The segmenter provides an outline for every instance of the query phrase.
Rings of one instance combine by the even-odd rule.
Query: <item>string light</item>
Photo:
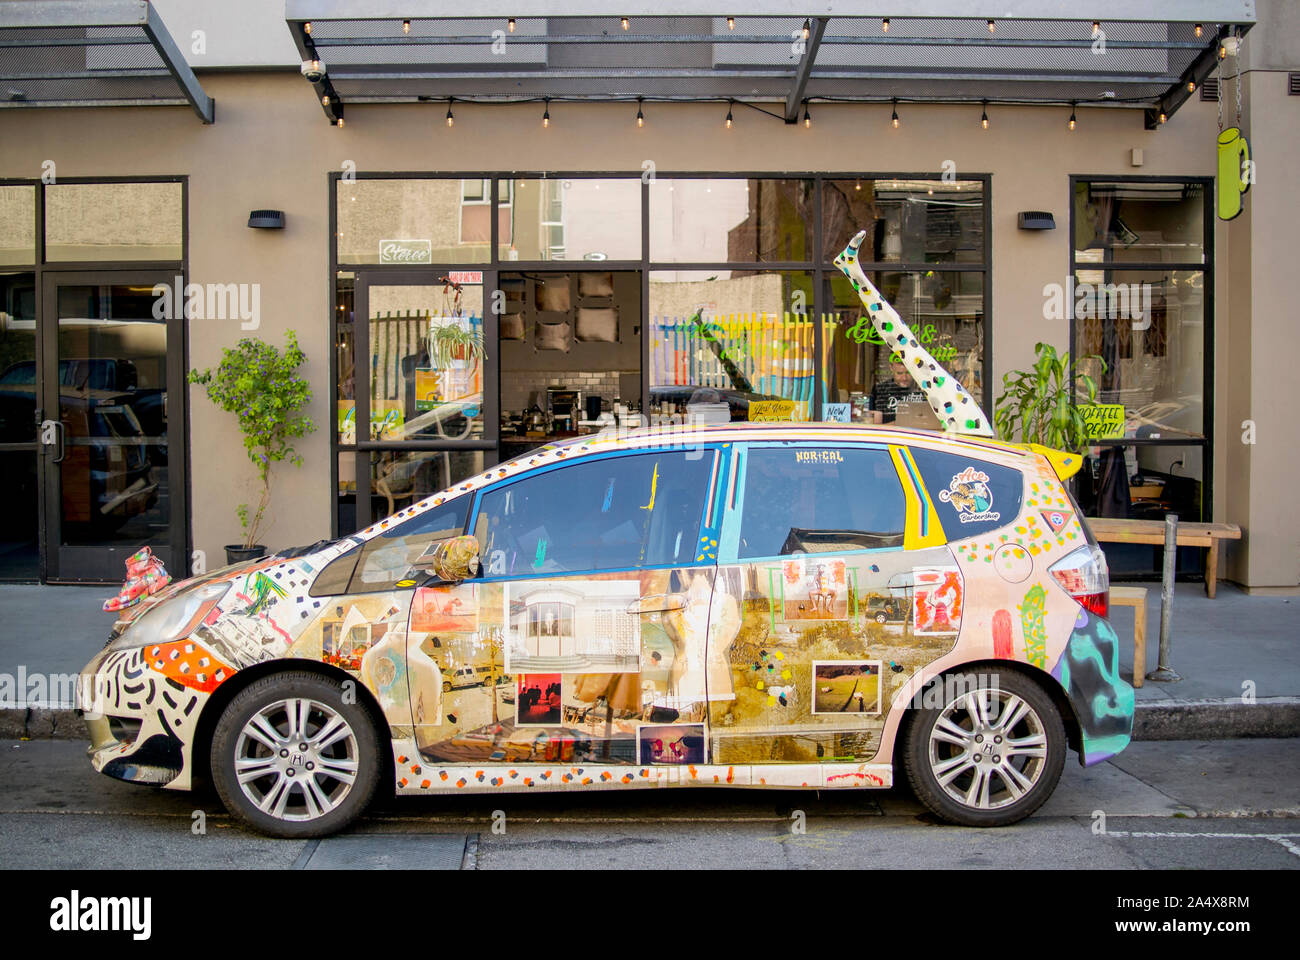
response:
[[[881,25],[882,32],[889,33],[890,25],[890,18],[883,18]]]
[[[996,28],[994,19],[989,19],[987,22],[988,30],[990,33],[994,33]]]
[[[1218,55],[1220,60],[1225,59],[1227,54],[1226,47],[1221,43],[1218,50]]]
[[[1076,120],[1075,106],[1072,102],[1071,108],[1072,107],[1068,123],[1068,127],[1070,131],[1075,130],[1077,121]]]
[[[628,17],[621,17],[621,26],[624,31],[629,30],[630,22]]]
[[[446,124],[450,129],[454,124],[454,116],[452,110],[452,102],[449,98],[448,103],[448,107],[446,115]]]
[[[810,128],[812,124],[812,119],[809,110],[807,100],[804,104],[805,108],[803,120],[805,128]]]
[[[514,33],[516,26],[516,21],[513,17],[508,19],[507,26],[508,32]]]
[[[344,128],[344,118],[340,117],[336,121],[335,125],[339,128]]]
[[[981,124],[983,129],[987,130],[989,127],[989,119],[987,113],[987,101],[984,100],[981,118]]]
[[[806,19],[802,27],[802,39],[807,40],[810,36],[810,20]]]
[[[856,182],[855,183],[855,191],[860,191],[861,189],[861,185],[860,181]]]
[[[1187,84],[1189,93],[1191,92],[1195,92],[1196,86],[1195,81],[1189,80],[1188,85]]]
[[[893,110],[891,118],[892,127],[896,129],[900,127],[900,119],[896,109],[897,101],[895,98],[892,102],[893,106]]]
[[[636,122],[638,127],[643,127],[645,123],[645,120],[641,104],[642,102],[642,98],[638,98],[638,107],[636,117]]]
[[[1202,24],[1198,23],[1194,27],[1194,32],[1196,37],[1201,38],[1203,33],[1203,29]]]
[[[735,27],[735,18],[730,16],[726,18],[727,20],[728,29],[734,31]]]
[[[1165,111],[1161,110],[1159,117],[1159,123],[1163,124],[1167,122],[1167,115]]]
[[[403,21],[402,25],[402,29],[404,34],[409,34],[411,27],[411,23],[409,19]]]
[[[308,35],[312,33],[312,21],[306,21],[303,26],[304,33]]]
[[[323,106],[328,106],[330,102],[330,98],[328,94],[322,96],[321,101]]]
[[[549,106],[549,97],[545,101],[546,107],[545,105],[542,121],[543,128],[549,128],[550,121]]]
[[[1092,36],[1096,37],[1100,31],[1101,26],[1099,21],[1094,20],[1092,24]]]
[[[726,129],[731,129],[733,125],[733,116],[731,106],[732,101],[729,101],[729,106],[725,121],[725,125]]]

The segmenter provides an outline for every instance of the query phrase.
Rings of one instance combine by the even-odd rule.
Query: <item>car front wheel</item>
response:
[[[1019,673],[1006,672],[987,675],[964,673],[945,675],[921,694],[923,708],[914,712],[908,724],[903,758],[906,775],[916,795],[933,813],[952,823],[970,826],[1003,826],[1028,817],[1047,800],[1062,775],[1067,737],[1060,713],[1041,686]]]
[[[341,683],[306,671],[278,674],[254,682],[234,697],[217,723],[210,754],[215,787],[231,814],[259,831],[278,837],[299,838],[322,836],[344,828],[366,809],[378,784],[381,748],[374,724],[365,708],[345,696]]]

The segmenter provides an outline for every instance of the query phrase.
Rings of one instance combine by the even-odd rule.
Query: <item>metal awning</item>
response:
[[[443,0],[286,0],[286,20],[304,62],[324,64],[309,76],[331,123],[343,117],[344,104],[392,102],[662,101],[780,102],[785,122],[795,122],[807,102],[966,102],[1100,105],[1144,109],[1149,128],[1174,113],[1214,67],[1222,39],[1242,35],[1255,23],[1254,0],[1004,0],[914,0],[888,3],[830,0],[802,10],[782,0],[751,0],[734,6],[673,0],[609,3],[604,0],[481,0],[468,18],[465,3]]]
[[[214,102],[204,91],[163,24],[156,10],[144,0],[0,0],[0,107],[189,105],[205,124],[214,121]]]

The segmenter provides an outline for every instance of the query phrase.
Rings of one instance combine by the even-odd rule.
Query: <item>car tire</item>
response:
[[[305,670],[273,674],[252,683],[231,700],[216,723],[211,750],[212,780],[226,808],[234,817],[262,833],[282,838],[308,838],[328,835],[346,827],[365,810],[377,789],[382,751],[375,723],[364,706],[345,696],[342,683]]]
[[[1004,826],[1028,817],[1044,803],[1054,790],[1063,769],[1067,737],[1059,710],[1041,686],[1021,673],[1007,671],[993,674],[958,673],[941,676],[920,694],[922,707],[911,712],[904,731],[903,760],[905,775],[917,798],[938,817],[950,823],[975,827]]]
[[[884,624],[888,622],[888,616],[885,612],[881,611],[877,612],[874,619],[879,624]]]

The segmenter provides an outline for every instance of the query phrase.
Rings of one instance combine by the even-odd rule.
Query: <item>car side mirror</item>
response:
[[[479,544],[477,538],[472,536],[459,536],[436,541],[430,545],[414,564],[416,568],[436,576],[441,582],[457,583],[476,576],[479,570]]]

